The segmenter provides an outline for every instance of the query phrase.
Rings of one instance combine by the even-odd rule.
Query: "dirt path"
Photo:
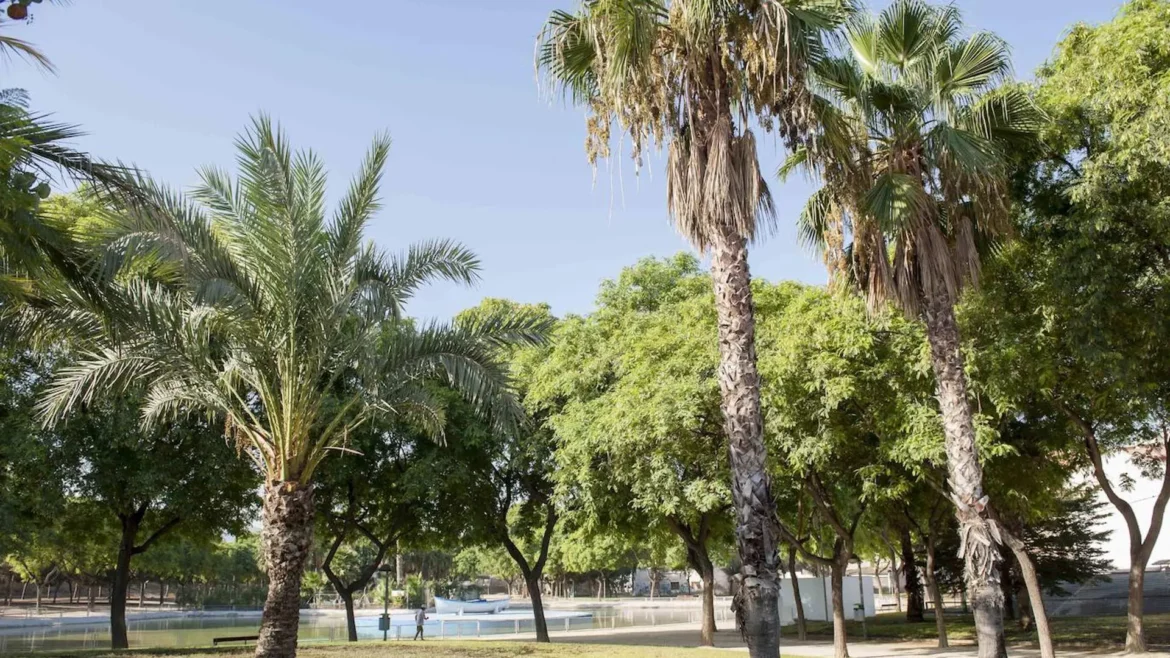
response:
[[[675,624],[653,627],[634,627],[614,629],[599,629],[552,633],[553,642],[623,645],[628,646],[691,647],[697,646],[698,633],[693,624]],[[884,643],[859,641],[848,644],[851,658],[901,658],[924,657],[975,658],[977,654],[974,645],[953,647],[949,649],[934,648],[932,643],[910,642]],[[834,656],[832,643],[827,641],[813,641],[798,643],[794,640],[783,640],[781,647],[781,657],[821,658]],[[731,629],[717,632],[715,639],[716,648],[747,650],[740,635]],[[1124,655],[1121,651],[1113,653],[1097,651],[1060,649],[1057,654],[1063,658],[1083,658]],[[1040,654],[1037,649],[1011,647],[1008,653],[1014,658],[1038,658]],[[1152,652],[1143,655],[1151,658],[1170,658],[1170,653]],[[529,633],[513,638],[530,640]],[[493,640],[507,639],[500,636],[492,636]]]

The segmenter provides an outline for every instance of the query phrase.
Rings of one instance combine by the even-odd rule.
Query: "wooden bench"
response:
[[[213,647],[218,646],[222,643],[237,642],[247,642],[251,641],[253,642],[258,641],[259,635],[251,635],[249,636],[233,636],[213,638]]]

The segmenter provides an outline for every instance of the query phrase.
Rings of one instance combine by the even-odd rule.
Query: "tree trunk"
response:
[[[140,585],[137,606],[140,609],[142,609],[145,601],[146,595],[147,586],[149,581],[145,580],[140,580]]]
[[[525,581],[529,590],[529,595],[531,600],[534,618],[534,624],[538,642],[549,643],[550,639],[543,603],[542,595],[540,587],[540,575],[534,572],[530,572],[525,575]]]
[[[358,642],[358,637],[356,627],[355,609],[352,592],[345,589],[337,590],[338,595],[343,601],[346,613],[347,638],[349,642]]]
[[[1003,623],[1003,596],[999,586],[997,566],[1001,560],[999,547],[984,515],[987,503],[983,488],[982,476],[961,353],[959,332],[950,295],[937,287],[927,293],[925,315],[932,362],[945,433],[949,483],[956,507],[960,536],[964,538],[964,574],[974,610],[979,658],[998,658],[1007,656]]]
[[[714,568],[709,558],[704,555],[701,559],[701,564],[698,570],[703,584],[701,633],[700,646],[714,647],[714,637],[717,630],[714,611]]]
[[[925,573],[925,577],[934,608],[938,638],[938,648],[949,648],[944,611],[944,607],[941,593],[936,576],[935,543],[932,535],[928,535],[925,540],[927,561]]]
[[[1001,577],[1001,589],[1003,593],[1004,603],[1004,616],[1005,620],[1013,620],[1017,619],[1016,603],[1014,600],[1015,584],[1010,564],[1005,560],[1001,565],[1000,573]]]
[[[848,658],[846,623],[844,604],[843,578],[846,565],[845,558],[834,560],[830,569],[833,627],[834,652],[835,658]]]
[[[86,590],[87,598],[87,612],[93,612],[95,605],[95,594],[92,586],[87,586]]]
[[[300,590],[304,569],[311,549],[314,507],[311,487],[294,482],[273,482],[268,484],[264,496],[261,539],[269,584],[255,654],[257,658],[293,658],[296,654],[299,623]]]
[[[890,562],[889,571],[891,583],[891,591],[896,600],[896,610],[900,615],[903,611],[902,602],[902,586],[898,574],[899,570],[895,553],[892,547],[890,547]]]
[[[793,594],[793,598],[795,606],[798,640],[802,642],[807,640],[807,627],[804,607],[800,592],[799,580],[797,575],[796,566],[796,549],[790,546],[788,550],[788,568],[792,585]]]
[[[1034,624],[1034,618],[1031,611],[1032,604],[1025,584],[1017,593],[1017,599],[1020,603],[1021,613],[1018,615],[1017,624],[1020,629],[1026,631],[1031,629]]]
[[[160,585],[159,604],[160,608],[164,606],[168,590],[167,586],[164,582],[160,580]]]
[[[1129,571],[1127,617],[1126,653],[1144,653],[1147,649],[1143,626],[1144,610],[1144,572],[1145,564],[1136,557],[1131,557],[1131,565]]]
[[[1038,576],[1033,563],[1023,543],[1005,529],[1000,530],[1008,546],[1016,559],[1026,587],[1027,596],[1032,612],[1032,616],[1035,621],[1041,653],[1041,658],[1056,658],[1046,611],[1044,607],[1042,593]],[[1025,615],[1023,602],[1020,601],[1020,616],[1021,621]]]
[[[924,600],[912,541],[909,528],[903,525],[900,529],[900,537],[902,561],[903,588],[907,595],[906,618],[908,622],[924,622]]]
[[[775,658],[779,652],[779,632],[778,529],[774,518],[775,509],[766,468],[767,461],[760,408],[760,384],[757,366],[753,302],[745,239],[727,227],[717,232],[711,248],[711,266],[717,310],[720,359],[718,374],[726,432],[729,439],[730,467],[737,526],[736,537],[738,553],[742,563],[741,578],[744,631],[751,658]]]
[[[15,576],[15,571],[11,571],[8,576],[7,585],[5,593],[5,605],[10,607],[12,599],[12,592]]]
[[[117,650],[129,648],[126,618],[126,609],[130,577],[130,570],[140,519],[135,515],[121,516],[121,525],[122,533],[109,597],[111,648]]]
[[[1146,643],[1143,630],[1144,594],[1144,572],[1160,533],[1170,499],[1170,467],[1163,469],[1161,486],[1152,509],[1150,523],[1144,539],[1135,513],[1131,505],[1119,495],[1110,482],[1104,468],[1103,460],[1093,424],[1076,414],[1057,398],[1056,403],[1083,432],[1085,445],[1093,467],[1094,475],[1106,497],[1122,516],[1126,524],[1130,542],[1130,560],[1126,652],[1146,652]],[[1170,429],[1163,421],[1161,446],[1163,458],[1170,454]]]

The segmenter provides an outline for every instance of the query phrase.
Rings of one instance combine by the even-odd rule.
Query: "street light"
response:
[[[383,562],[377,569],[382,572],[384,583],[384,613],[379,622],[379,629],[383,631],[383,640],[387,642],[390,625],[389,607],[390,593],[389,585],[390,574],[394,569],[393,565],[387,562]]]

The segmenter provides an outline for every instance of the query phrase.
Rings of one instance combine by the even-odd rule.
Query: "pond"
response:
[[[243,613],[233,616],[169,617],[128,622],[131,648],[160,647],[209,646],[216,637],[255,635],[260,622],[258,614]],[[546,609],[546,617],[551,632],[577,630],[699,622],[699,608],[677,606],[654,608],[601,606],[589,608],[563,609]],[[109,647],[108,621],[95,619],[94,623],[70,623],[20,628],[0,628],[0,653]],[[424,632],[431,637],[471,637],[534,632],[531,609],[519,607],[499,614],[437,615],[431,612]],[[345,641],[346,636],[344,613],[331,612],[303,614],[299,634],[301,642]],[[378,628],[378,610],[364,610],[358,612],[357,625],[359,639],[380,639],[384,635]],[[412,612],[393,613],[389,638],[412,638],[415,630]],[[717,605],[717,619],[725,620],[727,616],[724,606]]]

